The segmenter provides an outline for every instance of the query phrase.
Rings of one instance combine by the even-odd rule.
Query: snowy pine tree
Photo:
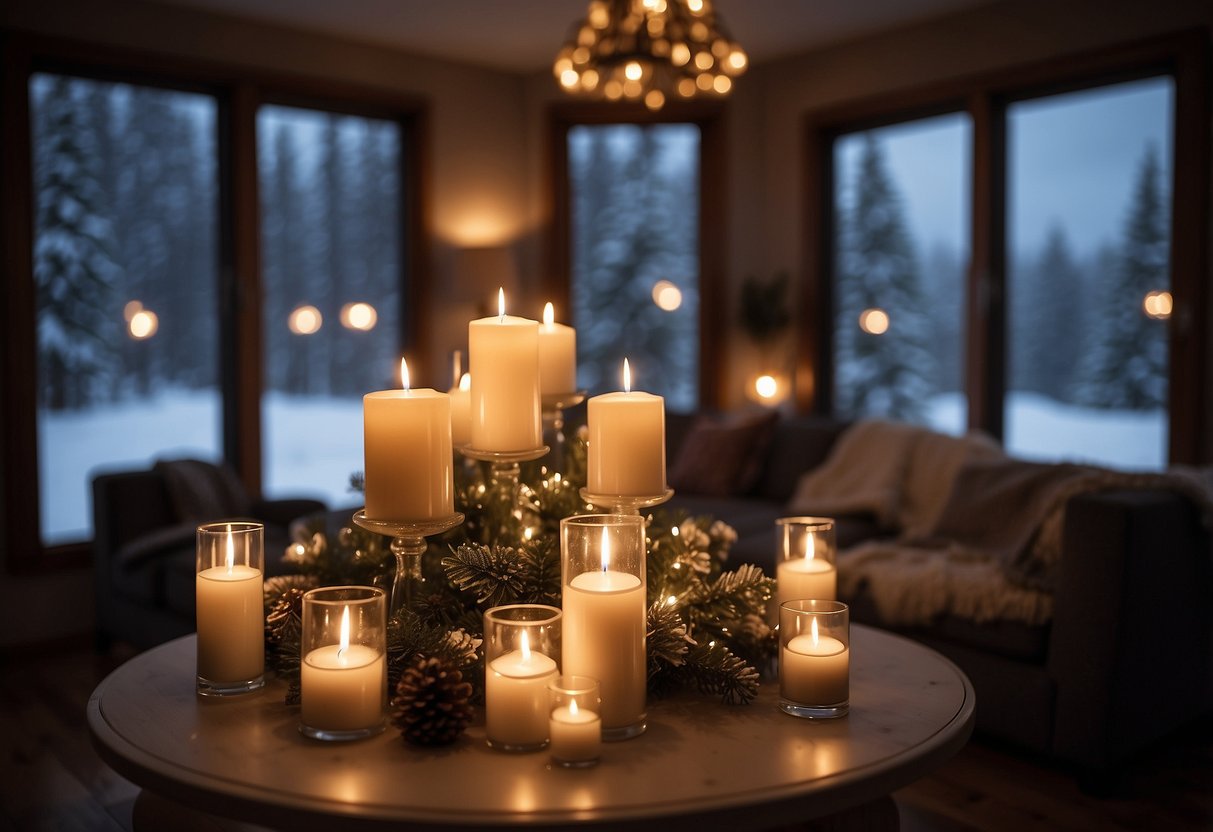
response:
[[[1036,262],[1013,269],[1009,323],[1011,350],[1009,365],[1010,389],[1035,392],[1058,401],[1069,401],[1075,376],[1076,314],[1082,294],[1081,277],[1063,228],[1054,223],[1049,230],[1044,248]]]
[[[932,358],[927,346],[930,339],[930,321],[925,312],[914,251],[904,223],[900,198],[886,169],[881,147],[870,134],[864,139],[852,206],[838,206],[841,227],[837,266],[835,333],[835,410],[845,418],[880,417],[919,422],[925,418],[927,401],[934,392]],[[882,334],[865,333],[858,324],[861,313],[870,307],[884,310],[889,316],[888,330]]]
[[[1103,305],[1091,351],[1088,356],[1081,395],[1084,403],[1110,409],[1149,410],[1165,407],[1167,395],[1167,327],[1165,322],[1153,319],[1145,314],[1142,303],[1149,292],[1169,287],[1169,228],[1160,188],[1160,169],[1155,148],[1151,144],[1143,155],[1132,200],[1126,220],[1117,265],[1102,295]]]
[[[113,379],[116,359],[113,348],[121,319],[112,286],[111,231],[98,178],[96,130],[74,81],[62,76],[40,76],[33,85],[36,99],[35,158],[36,228],[34,253],[40,406],[55,410],[82,407],[106,397]]]

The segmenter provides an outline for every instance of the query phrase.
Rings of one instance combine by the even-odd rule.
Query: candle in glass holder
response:
[[[406,361],[401,360],[402,389],[372,392],[364,396],[365,513],[368,518],[395,521],[417,521],[453,515],[452,427],[450,396],[432,389],[411,389]]]
[[[583,767],[596,764],[601,754],[602,725],[598,710],[601,706],[598,681],[587,677],[566,675],[556,677],[549,685],[552,705],[549,720],[550,751],[553,759],[557,764],[566,767]]]
[[[558,673],[557,657],[560,653],[561,610],[547,605],[519,604],[491,608],[485,614],[485,727],[487,743],[494,748],[509,751],[528,751],[541,748],[548,742],[549,683]]]
[[[542,447],[539,371],[538,323],[534,320],[504,315],[504,293],[499,291],[499,315],[469,322],[469,363],[471,379],[471,446],[479,451],[512,452],[533,450]]]
[[[798,600],[786,602],[780,606],[780,638],[781,646],[779,664],[780,708],[791,715],[813,718],[829,718],[845,715],[849,709],[849,610],[846,605],[835,601]]]
[[[264,685],[264,621],[262,575],[263,557],[263,526],[258,523],[235,521],[200,525],[197,530],[196,563],[197,689],[201,695],[226,695],[243,693]]]
[[[837,572],[834,563],[836,550],[834,522],[831,518],[811,517],[784,517],[776,521],[782,533],[781,559],[777,565],[777,603],[792,600],[809,599],[832,600],[836,599]]]
[[[550,302],[545,305],[542,322],[538,331],[540,386],[541,394],[546,396],[570,393],[576,391],[576,332],[572,327],[554,322],[554,306]]]
[[[664,401],[662,397],[642,392],[631,392],[630,364],[624,359],[624,391],[593,396],[588,400],[587,421],[589,434],[588,451],[587,490],[592,494],[638,496],[656,496],[666,492]]]
[[[325,740],[348,740],[369,736],[383,729],[387,687],[385,592],[377,588],[347,586],[313,589],[304,595],[300,672],[301,731],[308,737]]]

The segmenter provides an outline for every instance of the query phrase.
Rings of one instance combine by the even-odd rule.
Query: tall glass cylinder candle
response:
[[[779,560],[776,571],[777,587],[777,603],[801,599],[835,600],[837,596],[836,543],[834,519],[829,518],[800,516],[780,518],[776,521],[779,537]]]
[[[365,516],[376,520],[417,521],[453,515],[453,470],[450,395],[430,389],[410,389],[406,363],[401,362],[403,389],[372,392],[364,396]]]
[[[548,743],[549,696],[547,686],[558,675],[561,656],[561,633],[562,611],[550,605],[519,604],[490,608],[484,615],[484,645],[486,664],[485,707],[487,743],[494,748],[507,751],[530,751],[542,748]]]
[[[261,523],[234,521],[199,525],[196,535],[196,560],[197,690],[200,695],[221,696],[248,692],[264,686],[264,613],[263,609],[264,531]]]
[[[541,403],[539,379],[538,325],[537,321],[504,315],[504,300],[501,296],[499,315],[469,322],[469,363],[471,379],[471,446],[478,450],[496,452],[514,452],[542,448]]]
[[[631,369],[623,359],[623,393],[607,393],[591,398],[586,410],[586,424],[590,432],[586,489],[592,494],[616,494],[640,497],[661,494],[666,490],[665,467],[665,399],[650,393],[632,393]]]
[[[842,602],[823,600],[795,600],[781,604],[779,617],[780,641],[779,672],[781,709],[794,716],[810,718],[832,718],[845,715],[849,710],[849,608]]]
[[[620,740],[639,735],[646,728],[646,613],[645,538],[643,518],[637,515],[582,515],[561,520],[562,584],[562,604],[564,611],[564,673],[598,679],[601,687],[603,736],[608,740]]]
[[[386,596],[382,589],[362,586],[336,586],[310,590],[303,597],[300,677],[301,717],[300,731],[307,737],[324,740],[351,740],[370,736],[383,730],[387,691],[386,637]]]

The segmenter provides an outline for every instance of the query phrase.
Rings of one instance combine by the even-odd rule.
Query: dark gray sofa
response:
[[[979,624],[945,614],[927,625],[908,628],[888,625],[864,592],[840,599],[851,603],[853,621],[899,631],[934,648],[960,665],[975,685],[979,731],[1072,764],[1095,787],[1140,749],[1213,709],[1213,564],[1209,535],[1193,502],[1169,492],[1121,490],[1077,495],[1067,502],[1053,619],[1040,627],[1009,621]],[[761,473],[753,487],[732,496],[702,496],[680,489],[666,508],[719,517],[739,532],[731,559],[773,570],[777,549],[774,519],[791,513],[785,508],[801,474],[821,464],[847,425],[814,417],[784,417],[775,423],[762,450]],[[877,537],[894,535],[897,530],[880,527],[871,516],[836,518],[840,548]],[[696,417],[667,413],[667,457],[673,466]]]

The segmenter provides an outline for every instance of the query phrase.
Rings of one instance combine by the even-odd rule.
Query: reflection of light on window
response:
[[[141,308],[131,314],[128,325],[128,330],[131,337],[137,340],[144,340],[153,336],[158,329],[158,317],[154,312]]]
[[[675,311],[682,305],[682,292],[678,287],[668,280],[658,280],[652,288],[652,297],[655,304],[664,311]]]
[[[310,335],[318,331],[322,325],[322,316],[316,307],[309,305],[304,305],[297,308],[291,312],[288,321],[288,327],[292,333],[300,335]]]
[[[767,399],[772,399],[778,394],[778,382],[774,377],[768,374],[758,376],[754,384],[755,391],[760,398]]]
[[[377,322],[377,313],[374,307],[367,303],[361,302],[345,304],[340,311],[340,318],[342,325],[350,329],[365,331],[373,329]]]
[[[877,308],[870,308],[863,311],[859,317],[859,326],[865,332],[874,335],[879,335],[883,334],[888,330],[890,322],[889,316],[884,310]]]
[[[1162,290],[1148,292],[1143,301],[1143,308],[1147,316],[1154,319],[1165,320],[1171,316],[1173,305],[1173,299],[1170,292]]]
[[[137,300],[132,300],[125,304],[123,312],[124,319],[129,323],[136,314],[143,309],[142,301]]]

